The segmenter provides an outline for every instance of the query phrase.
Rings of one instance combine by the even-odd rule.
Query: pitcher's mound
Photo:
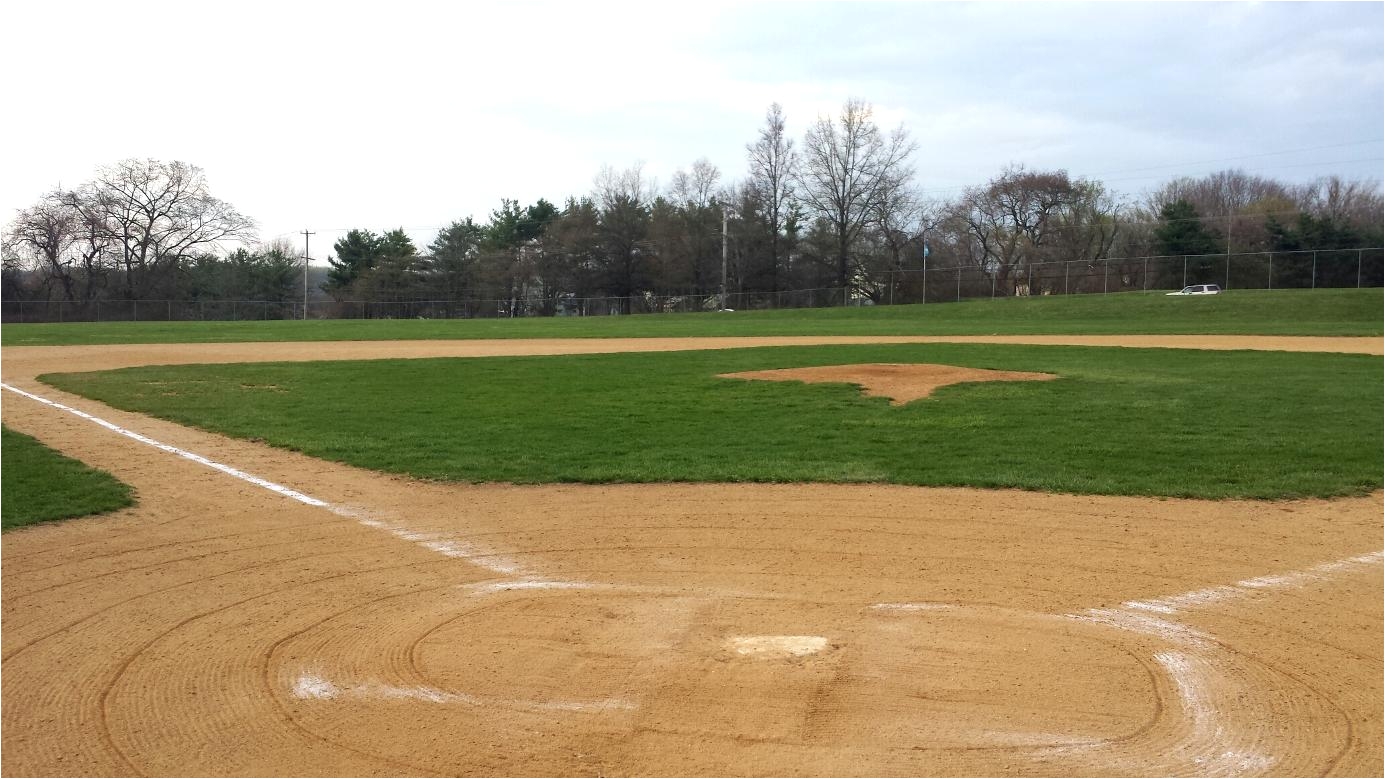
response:
[[[859,385],[867,396],[890,398],[892,405],[900,405],[929,396],[937,388],[958,383],[996,381],[1038,381],[1055,379],[1056,375],[1043,373],[992,370],[933,364],[884,364],[876,363],[795,368],[721,374],[721,378],[779,381],[799,381],[807,383],[847,383]]]

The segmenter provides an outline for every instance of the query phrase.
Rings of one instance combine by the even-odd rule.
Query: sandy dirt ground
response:
[[[3,351],[4,382],[166,445],[164,450],[11,391],[2,392],[4,423],[134,485],[140,504],[119,513],[5,533],[2,566],[3,774],[12,775],[1377,775],[1382,774],[1382,497],[1278,502],[1159,500],[909,487],[808,485],[471,486],[425,483],[367,472],[112,409],[38,384],[37,373],[153,363],[563,352],[563,344],[510,341],[28,348]],[[1207,348],[1311,348],[1303,343],[1203,339]],[[638,348],[718,348],[747,338],[637,343]],[[278,492],[170,451],[186,451],[281,486]],[[1318,350],[1376,352],[1353,340],[1312,339]],[[574,341],[573,350],[618,351],[624,343]]]
[[[868,363],[741,372],[722,374],[722,378],[771,381],[793,381],[807,383],[848,383],[858,385],[865,396],[889,398],[891,405],[901,405],[930,396],[936,389],[954,384],[996,381],[1043,381],[1057,378],[1056,374],[981,369],[935,364]]]

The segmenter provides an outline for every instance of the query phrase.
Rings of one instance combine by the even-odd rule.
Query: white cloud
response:
[[[504,198],[560,200],[588,192],[598,167],[646,162],[646,172],[666,182],[673,171],[705,155],[734,180],[771,101],[782,103],[796,138],[818,114],[833,115],[849,96],[872,101],[882,127],[904,123],[921,143],[916,167],[925,190],[982,183],[1010,161],[1089,174],[1142,168],[1188,162],[1382,137],[1382,10],[1380,4],[751,4],[408,3],[252,3],[213,7],[168,2],[9,4],[0,64],[7,76],[7,119],[0,127],[0,217],[29,204],[49,187],[85,180],[97,166],[133,155],[187,160],[206,169],[214,191],[261,221],[266,237],[302,229],[428,227],[470,215],[482,218]],[[1317,169],[1311,163],[1381,155],[1368,147],[1284,159],[1283,176],[1306,178],[1325,172],[1378,175],[1378,162]],[[1152,183],[1127,175],[1127,190]]]

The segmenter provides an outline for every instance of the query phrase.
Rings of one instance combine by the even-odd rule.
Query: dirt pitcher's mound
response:
[[[847,383],[859,385],[867,396],[890,398],[892,405],[900,405],[929,396],[938,388],[959,383],[997,381],[1036,381],[1056,379],[1054,374],[981,369],[935,364],[895,364],[873,363],[741,372],[720,375],[725,378],[778,381],[799,381],[807,383]]]

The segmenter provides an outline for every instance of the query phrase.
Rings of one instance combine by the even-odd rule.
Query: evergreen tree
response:
[[[1204,226],[1194,206],[1186,200],[1181,199],[1164,205],[1159,215],[1159,225],[1153,230],[1155,250],[1161,255],[1186,256],[1182,263],[1165,263],[1158,271],[1158,285],[1165,287],[1181,287],[1188,284],[1220,282],[1220,278],[1214,273],[1219,261],[1200,255],[1212,255],[1225,248]]]
[[[470,216],[463,221],[457,221],[440,231],[428,248],[430,256],[427,260],[425,268],[429,286],[435,295],[449,301],[458,301],[469,296],[474,298],[477,279],[477,265],[481,244],[485,236],[483,226],[476,223]]]
[[[1164,205],[1159,216],[1160,225],[1154,230],[1156,252],[1165,255],[1206,255],[1216,253],[1222,249],[1220,242],[1204,226],[1194,206],[1187,201],[1182,199]]]
[[[379,258],[381,238],[368,230],[352,230],[334,244],[335,256],[329,255],[328,261],[331,266],[324,289],[335,297],[339,296],[347,292],[362,274],[374,267]]]

